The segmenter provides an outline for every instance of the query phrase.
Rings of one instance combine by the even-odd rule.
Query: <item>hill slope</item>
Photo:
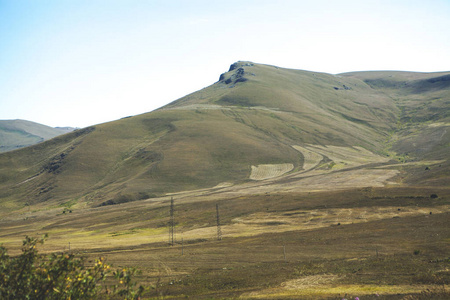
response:
[[[294,177],[358,169],[365,165],[374,166],[394,161],[434,159],[444,161],[439,172],[423,174],[406,175],[417,181],[426,176],[430,184],[441,184],[448,181],[448,117],[448,87],[446,79],[449,73],[435,74],[385,72],[351,73],[336,75],[281,68],[246,62],[232,64],[229,71],[221,75],[218,82],[178,100],[156,111],[79,130],[34,146],[0,155],[0,197],[2,207],[11,209],[20,208],[26,203],[77,203],[90,206],[123,202],[158,196],[181,191],[277,179],[298,180]],[[418,143],[424,143],[420,151],[411,151]],[[390,173],[382,170],[379,175]],[[360,184],[371,185],[361,180]],[[411,170],[418,170],[414,164]]]
[[[23,120],[0,120],[0,152],[5,152],[28,146],[33,145],[71,131],[74,130],[69,128],[54,128],[34,122]]]
[[[390,96],[400,111],[396,130],[392,132],[389,144],[392,150],[407,161],[442,160],[436,167],[421,166],[420,168],[408,168],[409,177],[405,181],[412,184],[419,184],[448,185],[450,173],[449,153],[450,143],[450,72],[430,73],[390,72],[356,72],[342,75],[362,80],[373,88]]]

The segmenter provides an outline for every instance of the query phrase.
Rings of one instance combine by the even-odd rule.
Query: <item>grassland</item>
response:
[[[414,296],[428,290],[440,300],[449,295],[442,288],[448,289],[450,256],[448,219],[450,215],[450,190],[446,187],[418,187],[406,186],[398,182],[398,163],[377,165],[379,156],[364,153],[375,160],[361,164],[361,158],[351,159],[351,154],[361,150],[339,148],[335,155],[348,163],[338,168],[318,166],[307,171],[303,169],[274,178],[237,185],[223,184],[213,188],[174,193],[163,197],[94,208],[80,207],[76,201],[53,207],[34,205],[12,214],[2,214],[0,241],[14,253],[18,253],[23,235],[39,236],[47,232],[51,237],[43,247],[44,252],[69,251],[92,257],[104,256],[116,266],[138,266],[143,272],[138,281],[152,287],[146,297],[180,299],[188,296],[198,299],[242,298],[247,299],[337,299],[347,294],[367,299],[401,299],[408,295]],[[169,246],[169,204],[172,197],[175,202],[175,246]],[[216,204],[219,204],[222,239],[217,241]]]
[[[235,189],[235,198],[210,191],[198,191],[196,195],[175,194],[175,246],[168,246],[169,199],[156,199],[90,209],[75,209],[70,213],[62,208],[56,208],[45,211],[24,211],[21,219],[17,218],[4,219],[0,224],[2,243],[14,252],[20,249],[20,236],[26,234],[38,236],[46,231],[51,236],[41,251],[71,251],[92,257],[105,256],[109,262],[117,266],[134,265],[144,271],[139,280],[153,288],[148,293],[148,297],[182,298],[188,296],[195,298],[294,299],[337,299],[339,295],[350,294],[366,300],[378,293],[384,299],[401,299],[406,295],[417,294],[427,289],[441,290],[450,280],[449,241],[450,191],[445,188],[360,188],[341,191],[255,194],[248,195]],[[217,241],[215,206],[218,202],[223,240]]]
[[[78,130],[37,145],[0,155],[0,242],[14,253],[18,253],[24,236],[48,233],[50,237],[42,252],[71,251],[93,258],[103,256],[116,266],[136,266],[144,272],[137,280],[151,287],[145,295],[149,298],[181,299],[188,297],[196,299],[340,299],[351,296],[365,299],[449,299],[450,261],[450,171],[449,158],[448,73],[367,72],[333,75],[241,62],[213,85],[180,99],[157,111]],[[175,245],[169,246],[169,205],[172,198],[175,202]],[[216,207],[218,203],[222,238],[218,241]]]

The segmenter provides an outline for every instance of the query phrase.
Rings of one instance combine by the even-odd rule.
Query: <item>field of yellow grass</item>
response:
[[[262,180],[274,178],[278,177],[289,172],[294,169],[294,165],[290,163],[286,163],[288,164],[267,164],[255,166],[251,166],[252,171],[251,169],[250,179],[255,180]]]

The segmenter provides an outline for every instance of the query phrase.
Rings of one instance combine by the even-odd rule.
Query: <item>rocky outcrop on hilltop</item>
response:
[[[255,77],[255,73],[249,73],[243,68],[246,67],[252,67],[253,65],[252,63],[248,63],[236,62],[236,63],[231,64],[228,72],[221,74],[219,78],[219,82],[222,82],[227,85],[230,85],[230,87],[234,87],[236,83],[240,82],[244,82],[248,80],[248,78],[244,76],[249,74]]]

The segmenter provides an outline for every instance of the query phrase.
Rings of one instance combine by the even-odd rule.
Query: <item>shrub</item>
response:
[[[106,264],[104,258],[97,259],[92,267],[86,267],[86,258],[76,256],[70,253],[54,253],[47,256],[38,254],[37,244],[43,244],[47,235],[40,239],[31,238],[27,236],[23,242],[21,255],[14,257],[8,255],[6,248],[0,246],[0,299],[33,299],[95,299],[102,298],[106,299],[119,296],[125,299],[139,299],[144,290],[142,286],[137,287],[132,278],[136,271],[132,268],[125,268],[113,271],[110,265]],[[107,286],[105,282],[106,277],[111,274],[120,283]]]

